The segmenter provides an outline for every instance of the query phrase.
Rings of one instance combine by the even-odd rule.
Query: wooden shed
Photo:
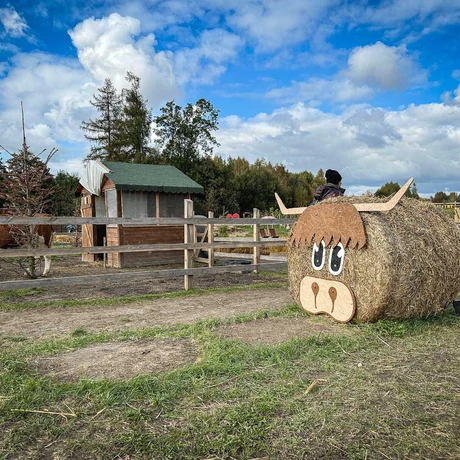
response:
[[[81,198],[81,213],[83,217],[129,217],[133,218],[152,217],[184,217],[184,199],[193,199],[194,195],[203,193],[203,188],[175,167],[171,166],[124,163],[101,161],[89,161],[83,173],[76,191]],[[143,225],[145,226],[120,224],[99,225],[85,224],[82,228],[82,247],[102,246],[105,238],[107,246],[145,244],[182,243],[184,236],[183,225]],[[183,250],[167,251],[127,253],[107,253],[107,265],[119,268],[162,264],[183,263],[184,257]],[[102,258],[102,254],[85,254],[82,261],[93,262]]]

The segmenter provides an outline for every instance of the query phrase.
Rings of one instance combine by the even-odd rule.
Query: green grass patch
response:
[[[310,321],[330,325],[329,318],[312,318],[293,305],[274,311],[261,311],[222,320],[202,321],[187,325],[111,332],[88,333],[78,328],[66,337],[45,341],[36,340],[12,341],[4,336],[0,341],[0,457],[5,458],[129,458],[167,459],[228,458],[307,458],[312,459],[459,458],[458,419],[460,412],[460,394],[458,381],[460,358],[456,349],[460,320],[451,307],[440,316],[423,320],[383,321],[372,324],[342,326],[355,334],[339,332],[318,334],[307,339],[294,338],[278,345],[250,345],[236,339],[225,339],[219,332],[219,326],[251,322],[257,319],[300,317],[309,327]],[[51,358],[55,355],[100,343],[163,338],[187,338],[199,349],[198,361],[167,372],[159,372],[122,380],[88,379],[66,382],[40,375],[32,365],[38,357]]]
[[[44,288],[29,288],[25,289],[21,289],[5,291],[0,291],[0,298],[12,298],[19,297],[32,296],[38,293],[44,292],[47,290]]]

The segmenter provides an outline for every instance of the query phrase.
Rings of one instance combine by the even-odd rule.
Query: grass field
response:
[[[277,345],[250,345],[240,340],[224,338],[218,331],[221,326],[277,317],[305,317],[305,322],[330,323],[328,318],[309,318],[294,304],[275,311],[264,311],[223,320],[203,321],[188,325],[107,333],[88,333],[83,327],[64,337],[51,339],[0,336],[0,458],[67,458],[232,459],[268,458],[273,459],[437,459],[460,458],[459,428],[460,412],[460,359],[457,349],[460,321],[450,306],[440,318],[343,326],[343,333],[321,334],[303,340],[295,338]],[[61,381],[40,375],[30,363],[39,357],[49,357],[100,343],[166,338],[190,340],[198,350],[198,361],[170,371],[120,380],[95,380]],[[47,308],[36,304],[32,308]]]

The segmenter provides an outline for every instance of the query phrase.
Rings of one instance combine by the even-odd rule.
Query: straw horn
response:
[[[384,212],[389,211],[394,208],[412,183],[415,178],[410,178],[390,200],[386,202],[382,203],[352,203],[359,212]],[[306,207],[286,208],[286,207],[277,193],[275,193],[275,197],[278,203],[280,210],[282,214],[287,215],[301,214],[305,211]]]

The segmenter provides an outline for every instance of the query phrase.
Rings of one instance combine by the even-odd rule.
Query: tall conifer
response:
[[[95,119],[90,119],[81,123],[81,128],[85,133],[85,138],[91,142],[91,149],[90,154],[85,158],[88,160],[96,160],[101,159],[114,160],[120,152],[120,136],[119,134],[121,123],[122,102],[120,96],[117,92],[110,79],[106,78],[102,87],[98,89],[98,93],[92,96],[94,99],[90,102],[101,115]]]

